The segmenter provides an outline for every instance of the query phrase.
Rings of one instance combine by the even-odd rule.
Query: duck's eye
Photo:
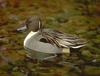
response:
[[[40,41],[40,42],[49,43],[45,38],[41,38]]]

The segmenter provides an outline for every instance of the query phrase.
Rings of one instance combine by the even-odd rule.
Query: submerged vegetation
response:
[[[0,76],[99,76],[100,74],[100,20],[100,1],[98,0],[0,0]],[[20,33],[16,32],[16,30],[24,21],[24,20],[30,16],[34,16],[35,15],[39,15],[42,19],[43,25],[45,25],[47,27],[61,31],[67,33],[71,34],[75,34],[87,40],[87,44],[86,47],[85,47],[80,50],[82,56],[78,57],[76,55],[72,54],[72,56],[66,55],[63,56],[64,59],[76,65],[78,68],[73,67],[67,64],[62,65],[58,65],[56,62],[52,62],[40,61],[40,63],[37,63],[37,61],[26,58],[26,53],[24,48],[23,47],[23,42],[24,38],[26,35],[26,33]]]

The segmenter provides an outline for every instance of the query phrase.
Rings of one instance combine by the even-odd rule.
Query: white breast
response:
[[[28,41],[29,41],[31,37],[36,35],[38,32],[35,32],[31,31],[26,37],[24,41],[24,46],[26,46]]]

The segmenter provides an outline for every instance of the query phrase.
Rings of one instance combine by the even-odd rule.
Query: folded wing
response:
[[[86,45],[86,41],[83,39],[82,39],[75,35],[67,34],[54,30],[49,29],[45,29],[44,32],[50,37],[51,37],[54,42],[54,43],[58,43],[56,44],[62,47],[71,48],[80,48]]]

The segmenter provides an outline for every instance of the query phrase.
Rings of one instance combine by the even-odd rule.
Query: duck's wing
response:
[[[46,40],[47,42],[53,45],[55,45],[60,48],[62,47],[58,42],[55,35],[54,36],[53,31],[50,30],[52,29],[44,29],[43,28],[42,35]]]
[[[86,41],[83,39],[82,39],[75,35],[67,34],[54,30],[48,29],[49,30],[45,30],[44,33],[48,34],[45,36],[51,36],[47,38],[49,38],[49,39],[54,41],[54,43],[55,43],[61,47],[65,47],[74,48],[80,48],[86,45]]]

